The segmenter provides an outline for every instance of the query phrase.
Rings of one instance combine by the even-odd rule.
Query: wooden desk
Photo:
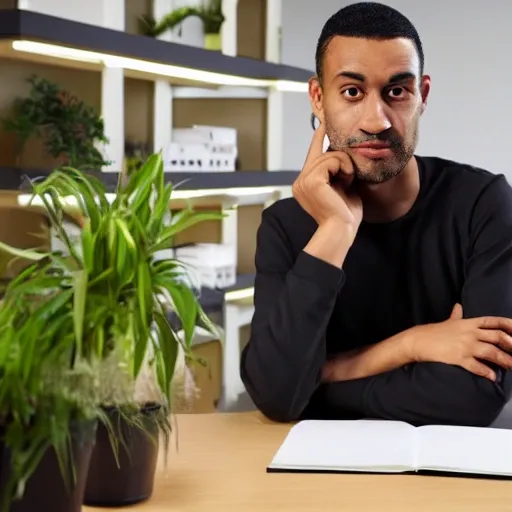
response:
[[[257,413],[182,415],[177,418],[179,443],[176,454],[176,443],[172,444],[167,469],[159,468],[154,495],[148,502],[129,509],[138,512],[368,512],[427,512],[497,512],[512,511],[512,483],[508,481],[447,477],[403,475],[281,474],[266,474],[266,467],[288,432],[290,426],[271,423]],[[123,510],[128,509],[101,509],[84,507],[84,512]]]

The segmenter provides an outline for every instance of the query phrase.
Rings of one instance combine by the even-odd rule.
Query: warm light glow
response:
[[[131,58],[84,50],[57,45],[32,41],[21,40],[12,42],[12,48],[17,51],[76,61],[98,64],[113,68],[119,68],[156,75],[182,79],[218,85],[252,87],[274,87],[281,91],[307,92],[308,88],[307,83],[273,80],[252,79],[248,78],[205,71]]]
[[[226,292],[225,297],[225,301],[229,301],[230,302],[247,299],[252,298],[254,295],[254,287],[250,287],[248,288]]]
[[[214,196],[223,196],[242,197],[254,195],[267,194],[275,192],[283,187],[251,187],[229,188],[204,189],[186,190],[180,190],[178,187],[173,190],[171,200],[176,199],[183,199],[204,198]]]
[[[279,190],[284,187],[242,187],[238,188],[210,189],[184,190],[180,190],[176,187],[172,193],[171,200],[181,200],[205,198],[215,196],[227,196],[235,198],[239,197],[256,196],[263,194],[270,194]],[[41,198],[28,193],[18,194],[18,203],[22,206],[26,207],[30,204],[35,207],[44,207],[44,203],[42,202]],[[61,197],[61,202],[66,207],[78,209],[78,200],[73,196]],[[108,201],[112,202],[116,195],[113,193],[107,193],[106,196]]]

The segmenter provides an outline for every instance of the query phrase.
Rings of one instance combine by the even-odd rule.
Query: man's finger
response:
[[[474,374],[488,379],[492,381],[496,381],[496,375],[494,371],[486,365],[482,363],[476,359],[472,359],[466,363],[463,367],[470,372]]]
[[[450,317],[451,320],[459,320],[463,319],[463,310],[461,304],[457,303],[452,310]]]
[[[502,349],[510,353],[512,352],[512,336],[511,336],[502,330],[496,329],[480,329],[478,332],[478,339],[487,343],[499,346]]]
[[[325,135],[325,127],[323,122],[320,122],[318,126],[313,135],[312,139],[305,161],[304,168],[310,167],[313,162],[323,154],[323,146]]]
[[[497,317],[488,316],[484,317],[480,317],[475,319],[477,326],[482,329],[493,329],[502,330],[509,334],[512,334],[512,319],[503,317]]]
[[[474,357],[481,361],[488,361],[497,365],[502,368],[506,370],[512,369],[512,356],[499,348],[491,344],[487,343],[481,343],[476,346],[473,355]]]

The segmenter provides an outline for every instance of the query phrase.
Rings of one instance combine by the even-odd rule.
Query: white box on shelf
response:
[[[207,144],[212,142],[211,138],[208,135],[208,133],[200,130],[197,130],[193,128],[173,128],[172,135],[172,141],[184,144],[191,144],[198,143]]]
[[[177,128],[173,130],[173,138],[166,152],[166,171],[185,172],[196,172],[207,171],[226,172],[235,171],[238,152],[236,142],[236,129],[211,127],[195,126],[191,128]]]
[[[175,249],[175,253],[176,259],[187,265],[190,270],[193,280],[198,280],[203,287],[212,288],[225,288],[236,284],[236,248],[230,244],[199,243],[193,245],[185,246]]]
[[[185,143],[171,142],[168,147],[165,162],[166,160],[165,170],[168,172],[198,172],[212,170],[208,165],[211,159],[211,153],[209,148],[206,144],[194,143]]]
[[[237,130],[234,128],[226,127],[222,127],[202,125],[193,125],[193,129],[197,132],[203,134],[207,137],[209,141],[220,144],[232,145],[237,146]]]

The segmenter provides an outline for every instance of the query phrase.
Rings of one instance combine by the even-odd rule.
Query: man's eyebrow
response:
[[[409,72],[403,72],[392,75],[389,80],[387,84],[392,84],[404,82],[408,80],[415,79],[416,77],[415,73]]]
[[[415,74],[411,72],[400,72],[392,75],[388,81],[388,84],[394,84],[417,78]],[[336,77],[344,77],[359,81],[363,83],[366,81],[366,77],[360,73],[349,71],[342,71],[338,73],[337,72]]]
[[[336,77],[344,77],[352,79],[357,81],[364,82],[366,79],[364,75],[360,73],[349,71],[342,71],[338,73],[337,72]]]

